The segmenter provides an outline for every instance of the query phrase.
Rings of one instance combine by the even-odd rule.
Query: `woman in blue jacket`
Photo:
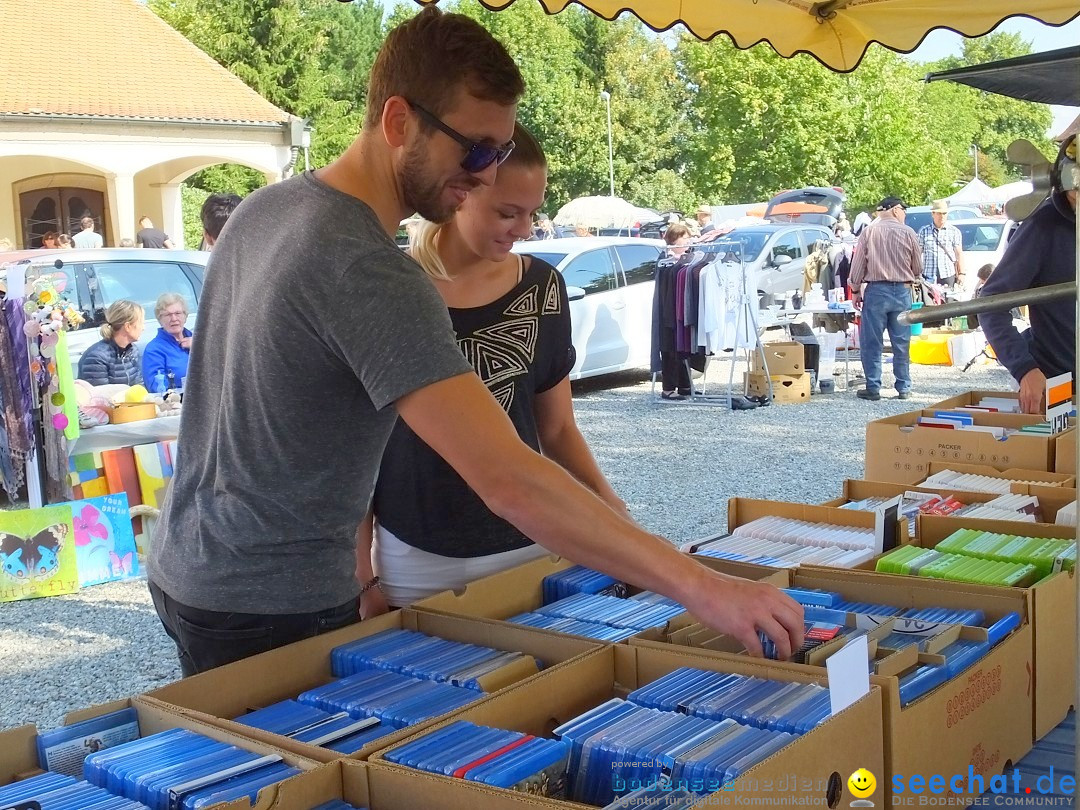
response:
[[[189,313],[185,299],[177,293],[164,293],[158,299],[155,306],[155,315],[160,325],[157,335],[152,339],[143,352],[143,380],[151,392],[162,392],[168,389],[181,388],[183,380],[186,376],[193,333],[184,327]]]

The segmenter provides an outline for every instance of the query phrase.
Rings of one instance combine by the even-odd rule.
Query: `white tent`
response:
[[[992,190],[993,197],[992,202],[997,203],[1004,203],[1011,199],[1032,193],[1032,185],[1030,181],[1024,180],[1006,184],[993,189]]]
[[[950,203],[958,204],[965,203],[989,203],[997,201],[993,190],[985,183],[976,177],[961,189],[952,195],[945,199]]]
[[[650,209],[640,208],[621,198],[609,196],[589,196],[575,199],[560,208],[553,220],[556,225],[567,226],[585,226],[591,228],[629,228],[638,222],[659,219],[658,213]]]

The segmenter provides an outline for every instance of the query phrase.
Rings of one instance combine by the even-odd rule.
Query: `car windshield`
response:
[[[962,234],[963,250],[968,251],[990,252],[998,250],[1004,223],[971,223],[955,225]]]
[[[731,241],[738,241],[742,246],[742,260],[748,262],[755,260],[762,251],[767,241],[774,232],[770,231],[750,230],[736,230],[715,240],[716,245]]]
[[[528,250],[522,250],[521,252],[547,263],[554,267],[558,267],[560,263],[567,257],[568,253],[544,252],[536,252]]]

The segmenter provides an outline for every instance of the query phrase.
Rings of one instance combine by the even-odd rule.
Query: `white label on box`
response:
[[[870,689],[869,674],[869,652],[867,636],[861,635],[853,639],[838,651],[826,659],[831,708],[831,713],[835,715],[868,694]]]
[[[1073,395],[1074,391],[1072,373],[1067,373],[1046,379],[1046,419],[1051,425],[1052,432],[1056,434],[1065,430],[1068,426],[1068,417],[1074,411],[1073,402]]]

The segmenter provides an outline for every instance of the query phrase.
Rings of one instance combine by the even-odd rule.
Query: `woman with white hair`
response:
[[[143,354],[142,374],[147,386],[152,392],[161,393],[169,389],[182,388],[182,381],[186,377],[192,341],[192,332],[185,327],[188,316],[188,307],[182,295],[169,292],[161,295],[155,304],[155,315],[160,325],[157,335],[148,344]]]

